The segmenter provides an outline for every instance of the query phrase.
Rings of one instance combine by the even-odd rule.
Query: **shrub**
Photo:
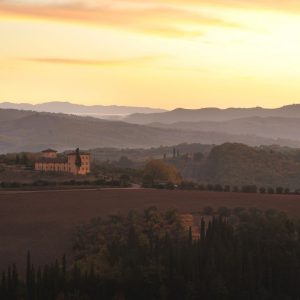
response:
[[[216,184],[213,189],[215,190],[213,191],[218,191],[219,192],[223,191],[223,187],[219,184]]]
[[[240,192],[240,190],[238,186],[234,186],[233,188],[233,192]]]
[[[206,215],[212,215],[214,213],[214,209],[212,208],[213,207],[207,206],[203,208],[203,214]]]
[[[183,181],[180,185],[180,189],[188,190],[192,190],[197,188],[197,186],[194,182],[190,181]]]
[[[220,216],[225,217],[229,217],[231,214],[231,210],[229,208],[225,207],[220,207],[217,211]]]
[[[257,193],[257,186],[255,185],[247,185],[242,187],[242,192],[247,193]]]
[[[264,187],[260,187],[259,191],[261,194],[265,194],[266,192],[266,188]]]
[[[224,192],[230,192],[231,190],[231,189],[230,185],[225,185],[224,190]]]

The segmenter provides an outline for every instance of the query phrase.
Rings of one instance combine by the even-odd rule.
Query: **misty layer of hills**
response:
[[[275,139],[281,138],[283,139],[300,140],[300,118],[266,117],[250,117],[248,118],[237,119],[225,121],[213,121],[191,122],[177,122],[172,124],[154,123],[148,124],[154,127],[189,130],[224,133],[238,135],[244,134],[251,135],[258,135],[264,137]]]
[[[165,110],[152,108],[142,107],[119,106],[113,105],[108,106],[100,105],[91,105],[91,106],[75,104],[67,102],[49,102],[38,104],[19,103],[19,104],[7,102],[0,103],[0,109],[9,109],[28,110],[40,112],[61,113],[78,115],[85,116],[90,116],[98,118],[114,119],[118,119],[130,114],[137,113],[147,114],[148,113],[156,113],[165,112]]]
[[[124,119],[124,121],[132,123],[141,124],[148,124],[156,122],[166,124],[170,124],[178,122],[190,122],[213,121],[217,122],[243,118],[258,117],[264,118],[269,117],[294,118],[300,118],[300,104],[296,104],[294,105],[290,105],[279,108],[273,109],[259,108],[261,107],[251,108],[234,108],[222,109],[216,108],[190,109],[185,109],[179,108],[174,110],[161,113],[156,113],[146,114],[136,113],[129,116]]]
[[[186,143],[221,144],[225,142],[238,142],[250,145],[267,145],[276,144],[300,147],[300,141],[296,141],[283,139],[278,140],[251,135],[238,135],[197,130],[187,130],[172,128],[159,128],[116,121],[110,121],[87,117],[82,117],[63,114],[45,113],[26,111],[0,109],[0,153],[27,151],[39,151],[49,147],[55,148],[59,150],[71,149],[77,147],[87,149],[101,147],[134,148],[146,148],[172,145],[182,143]]]
[[[190,131],[197,131],[219,133],[234,135],[244,135],[257,136],[277,140],[286,139],[290,142],[283,142],[286,145],[291,145],[290,140],[300,141],[300,105],[290,105],[275,109],[253,108],[230,108],[226,109],[208,108],[196,110],[178,109],[168,112],[149,114],[133,114],[125,118],[124,121],[136,124],[142,124],[154,127],[178,129]],[[281,144],[282,140],[275,143]]]
[[[235,142],[242,143],[252,146],[277,144],[281,146],[300,147],[300,105],[293,105],[275,109],[254,108],[250,109],[208,109],[190,110],[178,109],[167,112],[132,114],[120,120],[106,120],[97,118],[77,116],[84,114],[82,109],[90,109],[90,114],[97,113],[97,109],[68,103],[57,103],[52,102],[41,106],[28,105],[26,110],[0,109],[0,153],[26,151],[39,151],[46,147],[50,147],[62,150],[78,147],[88,149],[102,147],[133,148],[146,148],[172,145],[182,143],[220,144],[227,142]],[[32,110],[57,110],[61,113],[38,112]],[[144,108],[128,108],[127,114],[131,110]],[[77,115],[70,115],[75,111]],[[127,110],[123,107],[123,113]],[[9,105],[4,103],[2,106]]]

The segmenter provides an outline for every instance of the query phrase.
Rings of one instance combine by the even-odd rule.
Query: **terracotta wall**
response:
[[[82,163],[80,168],[78,169],[75,162],[76,162],[76,154],[71,154],[69,155],[68,156],[68,162],[66,163],[42,163],[36,162],[35,165],[35,170],[41,171],[56,172],[69,172],[75,175],[85,175],[89,173],[90,173],[90,155],[86,154],[81,154],[81,161]]]
[[[76,175],[76,174],[83,175],[90,173],[90,155],[86,154],[82,154],[80,155],[81,159],[81,167],[78,169],[75,162],[76,162],[76,154],[72,154],[68,155],[68,163],[70,172]]]
[[[57,153],[53,152],[43,152],[42,155],[42,157],[49,158],[56,158],[57,157]]]

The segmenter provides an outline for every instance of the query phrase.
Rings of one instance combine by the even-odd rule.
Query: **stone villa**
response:
[[[77,150],[66,154],[58,155],[57,151],[52,149],[48,149],[41,152],[40,158],[36,160],[35,165],[35,170],[39,171],[50,172],[60,172],[71,173],[75,175],[87,175],[90,171],[90,153],[84,152]],[[79,164],[78,162],[79,159]],[[77,160],[77,165],[76,163]]]

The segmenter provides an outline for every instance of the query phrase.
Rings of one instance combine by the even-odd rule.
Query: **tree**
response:
[[[123,174],[121,175],[119,181],[120,179],[120,185],[123,187],[129,187],[130,185],[130,178],[127,174]]]
[[[233,192],[240,192],[240,190],[238,186],[234,186],[233,188]]]
[[[217,211],[220,216],[225,217],[229,217],[231,213],[231,210],[229,208],[225,207],[220,207]]]
[[[194,161],[201,161],[202,160],[204,156],[203,153],[199,152],[195,153],[194,153],[193,157]]]
[[[212,215],[214,211],[214,209],[212,208],[213,207],[207,206],[203,208],[203,214],[206,215]]]
[[[76,152],[75,164],[78,170],[79,170],[82,164],[80,153],[79,147],[78,149],[77,147]]]
[[[133,164],[133,163],[130,159],[129,160],[127,156],[121,156],[118,162],[118,166],[122,168],[131,168]]]
[[[298,237],[300,233],[299,218],[290,218],[285,214],[274,210],[262,211],[255,208],[248,209],[236,208],[233,212],[239,212],[235,217],[235,222],[231,223],[233,217],[214,216],[201,218],[196,240],[192,232],[195,227],[184,223],[182,216],[174,210],[163,212],[152,206],[141,213],[133,210],[126,215],[113,215],[107,218],[98,218],[77,228],[72,247],[72,263],[68,266],[65,257],[60,262],[56,261],[41,268],[34,266],[28,252],[25,276],[19,276],[15,265],[9,266],[7,270],[2,272],[0,280],[0,299],[7,300],[55,300],[93,300],[106,299],[110,300],[141,299],[145,300],[162,299],[183,300],[206,299],[217,300],[248,299],[299,299],[300,289],[299,285],[300,241]]]
[[[225,185],[224,190],[226,192],[230,192],[231,190],[231,189],[230,185]]]
[[[264,187],[260,187],[259,191],[261,194],[265,194],[266,192],[266,188]]]
[[[20,157],[17,153],[16,155],[15,163],[16,165],[20,164]]]
[[[247,185],[242,187],[242,192],[247,193],[257,193],[257,186],[255,185]]]
[[[173,166],[166,163],[160,160],[152,160],[146,164],[143,174],[144,174],[143,179],[145,185],[149,184],[153,186],[154,184],[159,183],[165,183],[180,184],[181,182],[181,176],[177,169]]]
[[[28,158],[26,153],[22,153],[22,156],[20,160],[19,161],[21,164],[26,165],[28,164]]]
[[[220,192],[224,190],[223,189],[222,185],[218,184],[216,184],[215,186],[214,184],[213,190],[216,191]]]

